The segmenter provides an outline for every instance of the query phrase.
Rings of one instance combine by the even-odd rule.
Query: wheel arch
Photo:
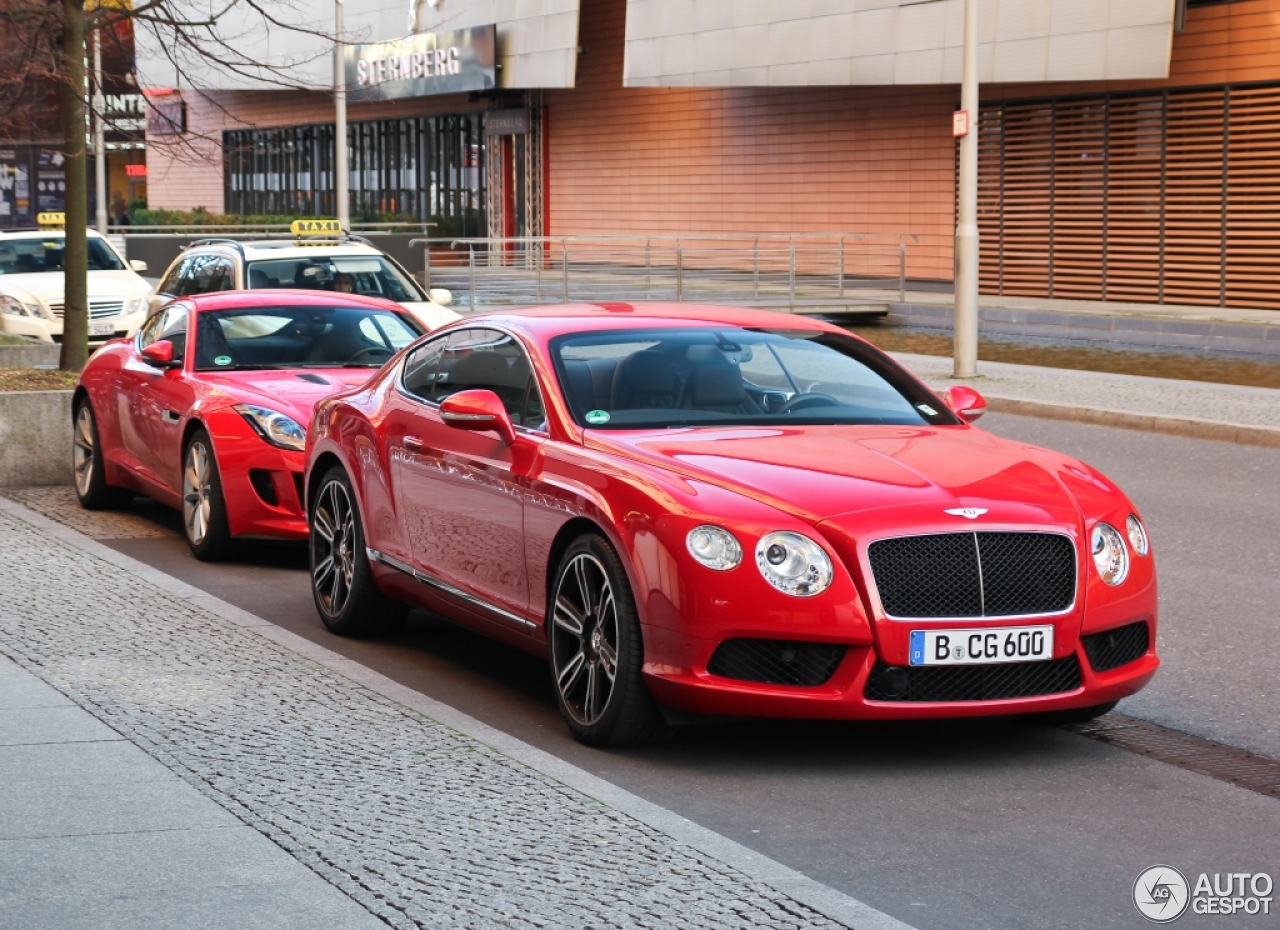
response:
[[[331,450],[325,450],[309,463],[306,474],[304,509],[309,518],[313,504],[319,489],[318,483],[314,478],[324,474],[334,466],[339,466],[346,470],[346,465],[337,453]]]

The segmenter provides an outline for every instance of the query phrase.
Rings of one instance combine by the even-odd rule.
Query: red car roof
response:
[[[380,309],[408,313],[405,307],[388,299],[347,293],[298,289],[260,289],[250,290],[227,291],[179,298],[193,305],[197,311],[240,309],[257,307],[314,306],[342,306]]]
[[[585,329],[583,322],[590,321],[592,329],[628,329],[677,325],[692,326],[715,324],[739,327],[844,332],[837,327],[809,317],[790,313],[716,305],[664,302],[602,302],[555,305],[543,305],[485,312],[459,322],[464,325],[479,321],[502,322],[544,339]]]

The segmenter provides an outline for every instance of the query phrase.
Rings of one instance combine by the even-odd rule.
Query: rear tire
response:
[[[623,746],[659,741],[672,732],[642,678],[643,643],[634,599],[621,561],[606,539],[589,533],[574,541],[563,556],[553,585],[547,620],[551,673],[561,715],[576,739],[590,746]]]
[[[1106,703],[1069,710],[1045,713],[1039,717],[1046,723],[1057,725],[1064,725],[1077,724],[1089,722],[1110,712],[1118,705],[1119,701],[1112,701]]]
[[[309,510],[309,549],[312,593],[320,617],[329,631],[337,635],[353,637],[366,637],[381,634],[399,625],[408,614],[409,606],[387,596],[379,590],[372,576],[354,491],[344,470],[335,465],[322,478],[313,503]]]
[[[183,453],[182,492],[182,508],[184,536],[194,557],[202,561],[219,561],[229,553],[232,543],[219,470],[210,437],[203,428],[198,428],[192,435]]]
[[[95,416],[90,402],[86,396],[77,405],[73,419],[73,447],[72,451],[74,484],[80,506],[88,510],[102,510],[122,508],[131,502],[134,495],[127,489],[107,484],[104,458]]]

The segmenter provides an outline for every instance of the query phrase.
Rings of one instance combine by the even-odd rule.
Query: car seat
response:
[[[672,360],[663,352],[653,349],[646,349],[634,353],[621,361],[614,374],[611,397],[611,410],[642,409],[672,409],[677,405],[679,382],[678,375]]]
[[[251,268],[249,274],[249,286],[253,289],[265,289],[271,286],[269,277],[264,271],[255,268]]]
[[[762,410],[747,393],[738,364],[726,358],[719,352],[713,352],[710,358],[694,362],[690,368],[688,386],[682,407],[707,412],[742,415],[762,414]]]

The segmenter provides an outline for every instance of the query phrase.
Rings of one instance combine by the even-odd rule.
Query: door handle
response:
[[[424,452],[426,447],[424,441],[419,437],[411,435],[406,435],[403,439],[403,446],[406,451],[417,453]]]

